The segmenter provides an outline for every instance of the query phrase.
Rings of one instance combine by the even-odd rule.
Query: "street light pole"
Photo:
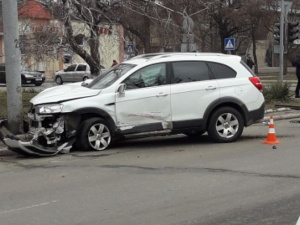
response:
[[[284,37],[285,31],[284,33],[285,25],[284,27],[285,9],[284,0],[281,0],[281,8],[280,25],[280,63],[279,76],[279,80],[281,84],[283,81],[283,74],[284,56]]]
[[[6,76],[7,98],[7,103],[8,125],[10,130],[13,134],[17,134],[21,133],[23,129],[22,106],[22,90],[21,83],[20,60],[20,50],[18,44],[19,43],[18,38],[19,38],[18,31],[18,19],[17,4],[17,0],[2,0],[3,25],[4,39],[5,58]]]

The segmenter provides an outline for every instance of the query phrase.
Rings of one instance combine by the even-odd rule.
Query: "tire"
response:
[[[79,138],[80,143],[79,145],[80,149],[84,150],[101,151],[106,149],[112,145],[112,133],[110,128],[107,122],[104,120],[100,118],[91,118],[84,121],[81,127],[81,132],[79,136],[80,140]]]
[[[63,80],[62,80],[61,76],[57,76],[55,79],[55,81],[58,85],[62,85],[63,84]]]
[[[85,76],[84,78],[83,76],[83,81],[85,81],[89,78]]]
[[[212,115],[209,121],[207,131],[210,137],[216,142],[221,143],[225,143],[232,142],[238,139],[241,135],[243,131],[244,127],[244,123],[243,119],[241,115],[236,109],[229,107],[223,107],[218,109],[212,114]]]
[[[192,138],[198,138],[204,134],[206,132],[196,131],[188,131],[190,132],[185,132],[184,134],[189,137]]]

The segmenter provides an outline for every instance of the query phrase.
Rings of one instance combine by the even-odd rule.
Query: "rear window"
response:
[[[220,79],[235,78],[237,74],[234,70],[227,66],[219,63],[208,62],[208,64],[213,74],[216,79]]]
[[[246,63],[242,60],[239,62],[250,72],[252,76],[256,77],[256,76],[252,69],[250,69]]]
[[[86,65],[78,65],[77,70],[78,71],[86,71]]]

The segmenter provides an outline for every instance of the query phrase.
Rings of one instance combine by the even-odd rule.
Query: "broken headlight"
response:
[[[37,107],[37,112],[35,113],[42,114],[47,114],[60,113],[62,111],[63,107],[63,105],[59,104],[49,104],[45,105],[41,105]]]

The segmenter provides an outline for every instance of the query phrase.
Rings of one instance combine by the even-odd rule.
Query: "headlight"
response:
[[[63,109],[63,105],[59,104],[49,104],[47,105],[41,105],[37,107],[37,113],[42,114],[47,114],[60,113],[62,110]]]
[[[33,78],[33,76],[28,74],[24,74],[25,77],[28,78]]]

